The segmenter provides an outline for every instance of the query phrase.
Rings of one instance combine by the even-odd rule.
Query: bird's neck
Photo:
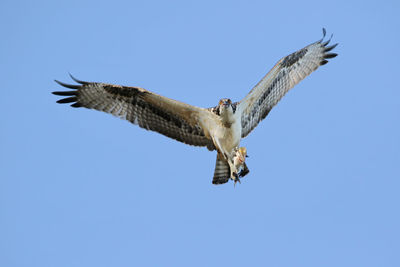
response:
[[[220,116],[221,120],[221,121],[225,127],[229,127],[236,121],[235,114],[231,111],[233,110],[224,110],[224,112],[221,112]]]

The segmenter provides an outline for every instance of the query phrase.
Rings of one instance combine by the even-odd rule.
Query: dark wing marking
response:
[[[57,101],[57,103],[72,103],[71,107],[84,107],[109,113],[138,125],[145,129],[155,131],[169,137],[186,144],[197,146],[207,146],[208,149],[213,150],[214,146],[212,140],[207,137],[199,121],[200,116],[206,116],[209,111],[158,95],[139,87],[131,87],[100,83],[85,82],[78,80],[71,76],[80,85],[71,85],[56,81],[60,85],[74,90],[71,91],[61,91],[53,92],[53,94],[67,97]]]
[[[316,42],[307,46],[302,49],[287,56],[281,59],[270,71],[249,93],[238,105],[242,112],[242,137],[246,136],[257,126],[259,122],[267,116],[270,111],[287,92],[298,83],[318,68],[319,66],[328,63],[327,59],[332,58],[337,56],[337,54],[328,52],[335,48],[337,44],[327,46],[331,39],[323,42],[326,32],[323,28],[323,38]]]

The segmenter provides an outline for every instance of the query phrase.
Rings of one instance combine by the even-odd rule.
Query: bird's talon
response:
[[[236,179],[234,179],[234,186],[236,186],[236,184],[238,181],[240,185],[241,183],[241,182],[239,178],[240,177],[236,177]]]

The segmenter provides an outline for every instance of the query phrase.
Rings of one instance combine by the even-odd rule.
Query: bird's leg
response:
[[[239,174],[238,176],[238,171],[233,161],[233,157],[232,157],[228,155],[224,154],[226,158],[230,168],[230,177],[235,183],[239,181],[240,184]]]
[[[234,187],[235,187],[237,182],[241,183],[239,176],[237,173],[233,173],[233,174],[235,178],[233,179],[234,181]]]

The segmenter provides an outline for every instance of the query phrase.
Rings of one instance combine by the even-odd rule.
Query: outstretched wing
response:
[[[208,149],[213,150],[214,146],[212,140],[208,138],[199,120],[200,116],[206,116],[209,111],[158,95],[142,88],[122,86],[102,83],[86,82],[70,77],[80,85],[72,85],[63,83],[56,80],[57,83],[63,86],[75,90],[69,91],[61,91],[53,92],[53,94],[67,97],[57,101],[57,103],[72,103],[71,107],[84,107],[109,113],[138,125],[145,129],[155,131],[169,137],[186,144],[197,146],[207,146]]]
[[[318,67],[327,63],[327,59],[337,57],[337,53],[327,53],[338,45],[327,46],[331,39],[327,41],[323,42],[326,32],[323,28],[323,38],[320,40],[307,46],[302,49],[287,56],[281,59],[270,71],[249,93],[239,104],[239,109],[242,110],[242,137],[246,136],[257,126],[259,122],[267,116],[270,111],[287,92],[298,83],[318,68]]]

